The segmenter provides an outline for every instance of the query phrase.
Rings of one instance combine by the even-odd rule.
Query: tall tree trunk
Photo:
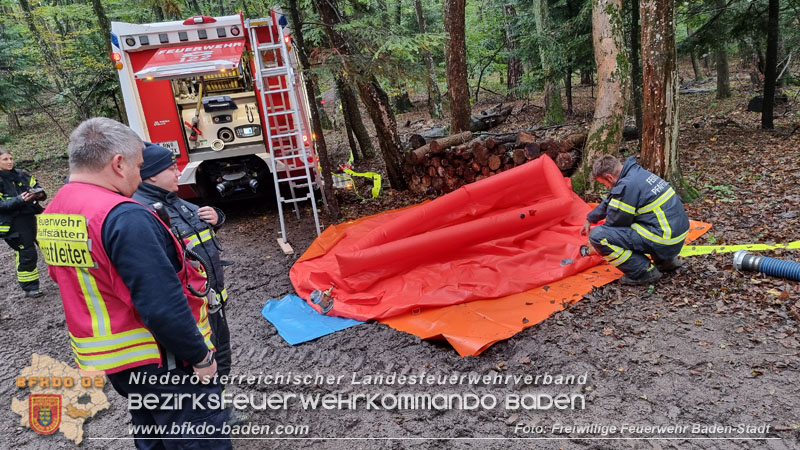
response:
[[[676,189],[683,190],[683,186],[679,167],[678,140],[679,121],[678,110],[678,89],[679,85],[676,46],[675,47],[674,4],[672,0],[641,0],[642,42],[642,54],[649,55],[643,62],[644,94],[644,119],[643,123],[641,159],[642,166],[660,176],[672,184]]]
[[[641,44],[640,9],[639,0],[630,0],[629,4],[631,8],[628,15],[630,19],[630,56],[631,78],[631,100],[633,105],[633,109],[635,122],[639,135],[639,145],[641,149],[641,140],[643,108],[643,87],[641,57]]]
[[[763,97],[764,97],[761,121],[762,129],[774,129],[773,119],[774,101],[776,87],[777,69],[777,59],[779,32],[779,0],[769,0],[769,11],[767,31],[767,43],[765,75]]]
[[[402,81],[401,77],[397,77],[392,80],[393,89],[398,92],[392,99],[395,110],[398,114],[410,111],[415,106],[411,100],[407,89]],[[395,12],[394,25],[398,30],[402,30],[402,0],[396,0],[395,7]]]
[[[118,117],[118,121],[122,123],[127,123],[127,118],[126,113],[124,109],[120,107],[120,102],[118,99],[118,91],[115,90],[112,94],[111,97],[113,101],[115,109],[117,113]],[[121,94],[120,97],[121,99]]]
[[[552,75],[553,65],[551,62],[552,58],[549,51],[543,50],[540,54],[543,71],[545,75],[545,86],[544,97],[545,119],[545,123],[563,123],[565,119],[563,108],[561,101],[561,94],[560,83],[557,77]],[[548,0],[535,0],[534,5],[534,9],[537,32],[539,35],[544,36],[550,32],[550,22]]]
[[[358,162],[362,159],[360,155],[364,152],[359,152],[359,147],[356,141],[355,134],[353,130],[353,123],[357,121],[363,126],[357,104],[355,101],[355,95],[346,84],[342,75],[335,78],[336,88],[340,98],[346,133],[347,133],[348,142],[352,153],[354,162]],[[366,140],[369,142],[369,135]],[[366,128],[363,132],[366,133]]]
[[[318,106],[324,104],[322,100],[322,95],[319,86],[317,74],[311,73],[314,78],[313,82],[315,90],[313,95],[319,111],[321,124],[324,129],[332,129],[331,119],[328,116],[326,111],[324,107]]]
[[[690,53],[691,57],[691,61],[695,77],[695,81],[701,82],[705,79],[697,52],[694,48]]]
[[[409,188],[401,168],[402,160],[402,149],[395,118],[390,106],[388,97],[373,75],[367,81],[357,81],[360,96],[375,125],[376,132],[386,166],[387,173],[391,186],[397,190],[405,190]]]
[[[586,69],[581,69],[580,72],[580,84],[584,86],[588,86],[593,85],[593,78],[592,73],[590,70]]]
[[[346,81],[344,74],[340,74],[335,80],[336,85],[342,105],[343,114],[346,122],[348,122],[355,136],[364,158],[370,158],[374,156],[374,151],[369,133],[363,123],[356,95],[350,86]]]
[[[399,28],[402,24],[402,0],[396,0],[395,7],[395,23]]]
[[[354,164],[361,162],[362,158],[358,148],[352,128],[349,121],[345,119],[345,125],[348,142],[349,147],[351,151],[352,159]]]
[[[590,188],[593,180],[590,179],[593,162],[602,154],[618,154],[624,125],[625,96],[628,67],[627,55],[625,51],[622,0],[593,0],[592,8],[593,40],[594,53],[598,74],[598,90],[593,121],[590,128],[580,168],[572,177],[575,191],[581,193]]]
[[[507,83],[507,98],[512,99],[516,98],[516,92],[521,82],[522,76],[522,64],[520,58],[515,55],[518,37],[514,29],[516,18],[516,10],[512,4],[504,4],[503,7],[505,22],[505,40],[506,48],[509,54],[507,62],[507,71],[506,75]]]
[[[691,48],[690,53],[691,61],[695,77],[695,81],[699,82],[704,80],[704,76],[698,55],[698,51],[697,48]],[[693,34],[693,30],[687,24],[686,31],[688,36],[691,36]]]
[[[333,168],[329,156],[316,101],[309,101],[312,131],[314,135],[313,143],[316,148],[316,153],[319,158],[323,180],[323,190],[331,215],[332,221],[337,222],[340,215],[338,202],[333,192],[333,181],[332,176]],[[294,39],[299,60],[303,71],[306,94],[313,97],[315,90],[314,78],[311,72],[302,29],[303,24],[298,9],[297,0],[289,0],[289,6],[293,29]]]
[[[574,113],[573,108],[572,82],[572,68],[568,66],[567,70],[567,74],[565,76],[565,93],[567,104],[567,108],[566,113],[570,115]]]
[[[111,52],[110,36],[111,36],[110,26],[110,22],[106,14],[103,6],[101,0],[91,0],[92,5],[96,16],[98,21],[98,25],[101,31],[106,47],[107,53],[110,54]]]
[[[776,85],[776,89],[785,86],[784,81],[786,79],[781,77],[788,63],[790,66],[791,60],[786,59],[790,56],[786,53],[785,42],[784,36],[779,33],[778,35],[777,52],[777,63],[776,70],[777,74]]]
[[[717,81],[717,88],[716,99],[724,99],[731,96],[728,57],[724,37],[728,31],[724,27],[722,20],[718,19],[715,25],[718,41],[715,49]],[[716,0],[716,6],[720,9],[726,9],[727,5],[725,0]]]
[[[325,32],[331,44],[340,54],[346,71],[352,75],[357,85],[361,99],[368,111],[375,127],[390,184],[396,190],[406,190],[408,186],[401,167],[402,155],[401,143],[397,130],[396,121],[390,106],[388,97],[373,75],[362,69],[355,64],[347,61],[357,52],[352,50],[344,38],[334,27],[341,23],[341,15],[333,0],[313,0],[325,26]]]
[[[465,0],[444,0],[446,4],[445,30],[448,35],[446,58],[449,103],[451,119],[450,133],[455,134],[470,129],[471,114],[470,99],[467,76],[465,37]]]
[[[21,130],[21,126],[17,112],[16,108],[7,110],[7,121],[10,132],[16,132]]]
[[[426,84],[428,97],[427,102],[429,112],[432,118],[439,119],[443,118],[441,95],[436,79],[435,71],[433,63],[433,58],[429,50],[423,49],[423,58],[426,68]],[[421,34],[426,33],[426,25],[421,0],[415,0],[414,3],[419,29]]]

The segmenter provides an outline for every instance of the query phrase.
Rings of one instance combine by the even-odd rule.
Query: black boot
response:
[[[632,277],[628,275],[625,275],[620,279],[621,283],[628,285],[647,285],[653,283],[657,281],[661,278],[661,272],[652,264],[649,269],[640,275],[636,277]]]
[[[44,295],[44,292],[40,289],[36,288],[38,289],[32,290],[27,290],[23,292],[25,292],[25,296],[29,298],[36,298],[40,297]]]
[[[656,266],[660,272],[672,272],[683,266],[683,262],[676,257],[666,260],[661,260],[655,261]]]

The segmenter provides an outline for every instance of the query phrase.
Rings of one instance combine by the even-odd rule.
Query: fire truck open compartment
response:
[[[190,20],[142,25],[112,23],[112,44],[123,49],[120,77],[130,124],[143,138],[171,149],[176,156],[181,173],[179,183],[181,196],[211,199],[239,198],[274,193],[269,154],[279,156],[305,145],[311,153],[305,110],[298,124],[293,123],[292,111],[302,110],[306,99],[289,95],[299,87],[285,76],[270,76],[269,68],[283,65],[281,47],[284,43],[257,48],[262,66],[260,84],[254,77],[253,50],[246,39],[247,31],[240,15]],[[278,158],[273,162],[277,170],[299,174],[297,160]],[[268,94],[261,98],[257,86],[262,86]],[[271,33],[273,25],[258,32]],[[303,128],[302,134],[289,131]],[[303,105],[292,105],[292,98]]]
[[[180,120],[183,124],[183,139],[187,149],[190,168],[197,164],[197,171],[194,175],[193,185],[199,196],[224,198],[233,196],[239,198],[271,191],[272,187],[268,165],[264,159],[257,157],[267,153],[256,94],[248,71],[239,67],[225,72],[188,78],[178,78],[170,81],[173,95]]]

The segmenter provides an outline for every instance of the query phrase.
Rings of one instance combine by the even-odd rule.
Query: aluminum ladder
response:
[[[277,242],[285,254],[294,253],[287,239],[283,209],[283,204],[292,204],[298,221],[301,217],[298,203],[308,200],[311,204],[317,235],[321,234],[321,229],[315,197],[314,188],[319,186],[319,171],[315,181],[310,173],[317,167],[316,157],[305,147],[311,144],[309,135],[303,129],[299,103],[295,89],[297,83],[287,47],[284,42],[286,38],[280,25],[273,26],[275,18],[274,13],[271,17],[247,20],[244,25],[248,32],[256,70],[255,78],[259,93],[265,129],[264,133],[270,157],[269,162],[273,177],[280,222],[280,235]],[[290,196],[285,198],[280,190],[282,186],[288,187]],[[307,194],[298,197],[297,190],[307,188]]]

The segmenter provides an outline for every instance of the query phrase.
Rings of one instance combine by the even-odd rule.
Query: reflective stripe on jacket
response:
[[[24,202],[20,196],[21,193],[26,191],[30,188],[39,187],[39,184],[35,177],[20,169],[13,169],[10,171],[0,171],[0,238],[4,237],[8,234],[12,232],[11,227],[14,217],[23,214],[36,214],[40,213],[42,209],[38,201]]]
[[[212,265],[207,270],[212,271],[215,281],[214,290],[220,294],[224,291],[224,273],[220,253],[222,249],[215,234],[215,230],[222,226],[225,217],[220,210],[216,209],[218,216],[218,223],[213,227],[201,219],[197,214],[198,206],[179,198],[176,194],[149,183],[143,181],[134,194],[133,199],[152,209],[152,205],[157,202],[161,202],[167,210],[172,226],[176,227],[187,248],[192,249]]]
[[[602,203],[601,203],[586,216],[590,223],[596,223],[606,217],[605,225],[615,227],[631,227],[645,239],[661,245],[672,245],[684,242],[689,228],[689,220],[682,203],[673,188],[663,179],[641,167],[634,157],[628,157],[624,164],[618,180]]]

